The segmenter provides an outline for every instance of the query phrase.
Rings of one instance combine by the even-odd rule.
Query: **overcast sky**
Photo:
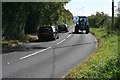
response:
[[[74,16],[78,15],[85,16],[90,16],[91,14],[95,14],[97,11],[106,13],[106,15],[107,13],[110,17],[112,13],[111,14],[112,9],[111,11],[112,7],[111,3],[112,5],[112,0],[72,0],[67,4],[66,4],[65,8],[70,10]],[[115,6],[118,6],[118,3],[120,0],[114,0]]]

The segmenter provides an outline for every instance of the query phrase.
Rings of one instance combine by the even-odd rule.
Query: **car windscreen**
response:
[[[40,27],[39,30],[39,32],[51,32],[52,30],[52,28],[50,27]]]

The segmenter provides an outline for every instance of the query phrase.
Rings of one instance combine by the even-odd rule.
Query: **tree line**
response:
[[[72,13],[68,10],[67,10],[63,7],[68,3],[66,2],[3,2],[2,5],[2,34],[5,39],[7,40],[11,39],[9,40],[19,39],[23,38],[26,34],[32,34],[36,33],[40,25],[47,25],[51,23],[55,25],[62,24],[60,23],[65,23],[69,22],[70,19],[72,22],[72,17],[73,17]]]
[[[114,26],[110,25],[112,24],[112,17],[109,16],[103,12],[96,12],[96,14],[94,14],[88,17],[89,19],[89,23],[91,27],[98,28],[105,28],[108,34],[112,33],[119,34],[120,28],[120,12],[117,13],[119,14],[115,17],[114,22]]]

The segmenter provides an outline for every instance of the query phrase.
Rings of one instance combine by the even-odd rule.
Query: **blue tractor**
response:
[[[77,20],[75,27],[75,33],[79,33],[79,30],[84,31],[85,29],[85,33],[88,34],[90,30],[89,25],[88,18],[85,16],[78,16],[78,18],[76,18]]]

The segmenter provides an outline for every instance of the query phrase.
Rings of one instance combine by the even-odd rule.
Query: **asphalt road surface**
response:
[[[4,52],[2,56],[2,74],[3,78],[61,78],[70,70],[78,64],[79,64],[89,56],[90,56],[91,53],[95,51],[96,47],[96,40],[92,34],[75,34],[74,35],[73,30],[75,28],[71,27],[69,32],[67,33],[60,33],[60,39],[58,39],[55,41],[51,41],[43,42],[35,41],[28,43],[22,45],[17,48],[19,50],[15,50],[10,52]]]

